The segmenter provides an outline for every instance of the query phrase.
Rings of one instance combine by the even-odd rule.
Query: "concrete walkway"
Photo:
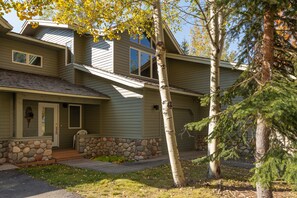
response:
[[[149,168],[156,167],[165,164],[169,163],[169,160],[168,155],[164,155],[157,158],[140,161],[123,163],[124,164],[116,164],[107,162],[103,162],[87,159],[78,159],[63,161],[59,163],[62,164],[74,167],[80,168],[84,168],[103,172],[108,173],[118,174],[121,173],[133,172],[143,170]],[[205,152],[191,151],[189,152],[182,152],[181,151],[180,156],[182,160],[187,160],[194,159],[201,156],[205,155]]]

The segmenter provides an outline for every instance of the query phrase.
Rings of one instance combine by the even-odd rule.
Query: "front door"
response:
[[[53,141],[52,145],[58,147],[59,145],[59,104],[51,103],[39,103],[38,106],[39,109],[38,114],[38,125],[39,133],[38,131],[39,136],[52,136],[52,141]]]

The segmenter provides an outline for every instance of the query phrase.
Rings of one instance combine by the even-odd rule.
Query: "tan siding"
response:
[[[65,65],[65,53],[66,52],[63,51],[59,52],[58,56],[59,68],[59,77],[69,82],[74,83],[74,70],[72,64]]]
[[[42,40],[51,42],[59,44],[65,46],[66,42],[73,40],[74,35],[73,30],[60,28],[48,27],[39,27],[37,31],[36,32],[34,37]]]
[[[135,138],[142,138],[142,124],[143,120],[142,103],[142,91],[129,88],[119,84],[114,84],[113,82],[105,80],[104,79],[87,74],[85,74],[83,80],[83,84],[86,86],[101,92],[111,97],[109,101],[102,102],[101,108],[102,124],[102,130],[99,134],[106,136],[118,137]]]
[[[81,36],[76,33],[74,35],[74,62],[80,64],[84,64],[85,50],[85,46],[86,38],[83,36]]]
[[[23,105],[23,115],[25,115],[26,109],[27,107],[31,107],[34,115],[33,118],[34,119],[31,119],[29,124],[28,126],[28,122],[24,117],[23,124],[23,136],[26,137],[34,136],[38,136],[38,102],[36,101],[32,101],[24,100]]]
[[[97,43],[94,42],[92,37],[86,37],[85,42],[86,42],[84,63],[88,65],[92,65],[94,67],[102,69],[109,71],[113,71],[113,41],[105,40],[100,39]]]
[[[58,55],[58,51],[52,49],[48,49],[44,47],[40,47],[32,44],[32,45],[18,41],[8,39],[4,38],[0,38],[1,47],[0,48],[0,68],[19,71],[31,73],[36,74],[51,76],[58,76],[58,60],[57,62]],[[25,65],[21,64],[13,63],[12,60],[12,50],[15,50],[34,54],[39,55],[43,57],[43,66],[42,68]]]
[[[8,93],[0,92],[0,107],[1,111],[0,116],[0,137],[11,137],[13,128],[12,127],[12,116],[13,118],[12,105],[13,97],[11,93]]]

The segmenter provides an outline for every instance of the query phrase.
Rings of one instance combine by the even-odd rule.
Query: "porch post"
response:
[[[23,111],[23,99],[19,93],[16,93],[15,104],[15,135],[16,138],[22,138],[23,136],[23,116],[24,118]]]

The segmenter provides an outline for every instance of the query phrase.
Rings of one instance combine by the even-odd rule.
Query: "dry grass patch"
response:
[[[183,161],[185,172],[189,185],[183,188],[174,188],[169,165],[165,165],[158,167],[132,173],[118,174],[110,174],[89,170],[69,167],[62,165],[54,165],[22,169],[21,171],[26,173],[32,176],[46,181],[52,185],[66,189],[70,191],[75,192],[85,197],[148,197],[152,198],[187,197],[201,197],[205,198],[218,197],[255,197],[255,193],[254,189],[248,181],[251,173],[246,169],[223,166],[222,169],[224,179],[217,181],[206,180],[206,165],[196,165],[188,161]],[[276,197],[297,197],[296,192],[292,192],[288,185],[276,185]]]

